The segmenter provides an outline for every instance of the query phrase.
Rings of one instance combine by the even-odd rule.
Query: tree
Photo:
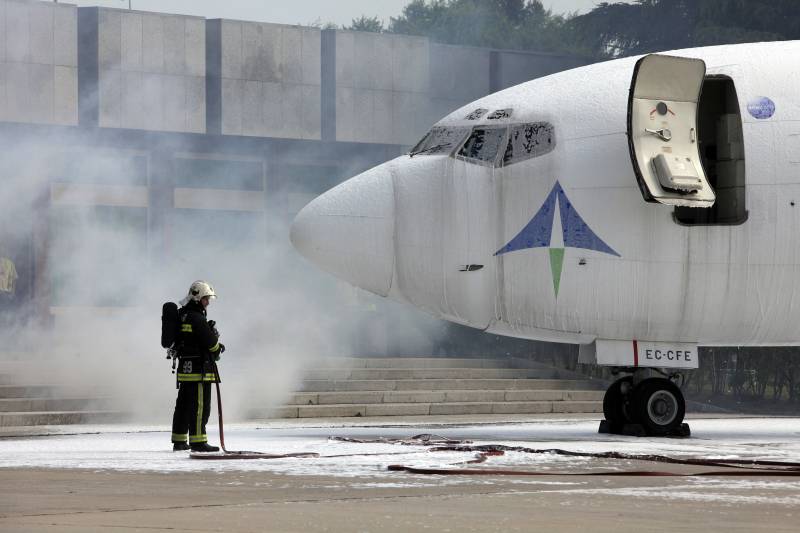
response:
[[[741,0],[710,0],[702,3],[696,0],[695,12],[696,20],[693,37],[693,46],[700,46],[733,43],[784,40],[796,38],[800,35],[800,25],[798,21],[800,7],[795,0],[751,0],[746,2]]]
[[[565,33],[570,31],[564,17],[554,15],[544,8],[540,0],[413,0],[403,10],[401,16],[390,20],[389,31],[395,33],[425,36],[435,41],[444,43],[497,48],[561,52],[575,52],[574,39],[566,38]]]
[[[310,27],[315,28],[322,30],[335,30],[340,28],[337,24],[330,21],[324,22],[320,19],[316,19],[315,21],[305,24]]]
[[[690,47],[750,42],[795,39],[800,37],[800,4],[792,0],[636,0],[634,4],[604,2],[588,13],[570,19],[569,24],[576,39],[592,50],[597,56],[614,57],[639,54]]]
[[[693,0],[674,0],[670,2],[655,0],[637,0],[636,4],[604,2],[588,13],[571,19],[570,24],[578,38],[594,51],[595,55],[613,57],[650,52],[670,47],[674,49],[691,46],[691,21]]]
[[[691,47],[734,43],[794,39],[800,38],[800,3],[795,0],[635,0],[631,2],[603,2],[585,15],[558,16],[544,8],[540,0],[412,0],[397,18],[392,17],[387,30],[394,33],[425,36],[437,42],[495,48],[561,52],[593,56],[602,59]],[[353,21],[351,28],[363,31],[380,31],[384,29],[377,19],[362,18]]]
[[[373,17],[362,16],[357,19],[353,19],[350,26],[342,29],[353,31],[368,32],[380,33],[384,31],[383,23],[377,16]]]

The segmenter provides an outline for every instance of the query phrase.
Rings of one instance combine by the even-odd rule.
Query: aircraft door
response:
[[[636,176],[646,201],[672,205],[692,207],[712,207],[715,200],[715,194],[707,179],[702,164],[698,146],[697,119],[698,103],[705,73],[705,64],[702,60],[659,55],[649,55],[640,59],[635,65],[628,105],[628,133],[630,153]]]
[[[444,277],[446,304],[451,320],[480,329],[486,329],[494,317],[495,275],[495,262],[493,256],[495,244],[494,231],[496,214],[495,169],[490,166],[480,165],[460,159],[450,159],[446,194],[447,201],[443,218],[445,226],[444,261]]]

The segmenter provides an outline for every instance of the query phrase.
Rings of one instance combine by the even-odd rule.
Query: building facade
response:
[[[286,241],[287,222],[311,198],[354,174],[407,151],[441,116],[473,100],[516,83],[587,63],[586,58],[444,45],[420,37],[356,32],[91,7],[25,0],[0,0],[0,253],[14,261],[18,275],[13,296],[0,303],[15,317],[28,316],[45,322],[74,307],[105,309],[126,305],[127,296],[155,271],[175,272],[196,261],[218,261],[221,254],[239,261],[275,241]]]

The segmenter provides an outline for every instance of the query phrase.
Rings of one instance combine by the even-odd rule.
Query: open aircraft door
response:
[[[702,60],[658,55],[649,55],[640,59],[635,65],[628,104],[628,135],[630,152],[635,173],[644,197],[646,201],[678,206],[699,207],[712,207],[715,200],[715,194],[707,179],[701,161],[698,145],[697,122],[698,103],[705,74],[705,64]]]

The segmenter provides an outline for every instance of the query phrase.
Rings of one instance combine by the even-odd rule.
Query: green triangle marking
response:
[[[549,248],[550,256],[551,272],[552,272],[555,295],[557,297],[559,292],[561,273],[562,273],[564,253],[565,249],[563,248]]]

